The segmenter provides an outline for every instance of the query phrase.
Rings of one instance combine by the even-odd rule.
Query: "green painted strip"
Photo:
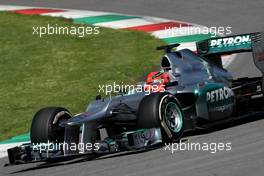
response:
[[[136,16],[132,16],[116,15],[101,15],[103,16],[98,16],[88,17],[78,18],[74,19],[74,22],[79,23],[92,24],[106,22],[122,20],[137,18],[141,18]]]
[[[177,43],[192,42],[208,39],[213,37],[213,34],[199,34],[195,35],[192,35],[177,37],[164,38],[161,40],[163,40],[167,43]]]
[[[3,141],[0,142],[0,144],[6,144],[19,142],[23,142],[30,141],[30,134],[28,133],[26,133],[24,134],[10,138],[10,139]]]

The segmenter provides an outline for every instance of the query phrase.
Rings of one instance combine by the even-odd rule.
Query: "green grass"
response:
[[[98,85],[115,82],[134,83],[145,73],[150,71],[150,67],[158,63],[163,52],[158,52],[154,50],[155,47],[164,43],[142,32],[124,31],[102,28],[99,35],[92,35],[82,38],[76,36],[64,35],[52,35],[40,37],[33,35],[33,26],[48,26],[46,24],[62,26],[79,26],[66,19],[40,16],[26,16],[4,12],[0,12],[0,104],[0,141],[16,135],[28,132],[33,115],[39,109],[46,106],[62,106],[67,108],[74,113],[80,112],[84,110],[89,101],[93,100],[98,91]]]

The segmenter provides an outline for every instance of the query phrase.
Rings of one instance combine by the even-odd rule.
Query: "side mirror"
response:
[[[178,84],[178,82],[176,81],[172,82],[170,82],[165,85],[166,89],[168,87],[177,86]]]

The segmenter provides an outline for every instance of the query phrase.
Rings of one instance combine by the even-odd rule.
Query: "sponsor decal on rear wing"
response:
[[[232,37],[223,38],[215,39],[211,39],[210,41],[209,48],[211,52],[228,51],[245,50],[250,50],[251,48],[251,38],[249,34],[245,35],[244,35]]]
[[[232,36],[221,37],[213,38],[201,41],[196,43],[197,49],[198,54],[203,55],[223,54],[230,54],[234,53],[243,52],[252,51],[252,36],[253,36],[258,33],[253,33],[249,34],[244,34]]]
[[[196,45],[198,54],[212,61],[217,65],[222,67],[221,58],[222,55],[238,53],[245,52],[252,52],[253,58],[256,66],[263,74],[264,72],[264,33],[260,32],[255,32],[257,33],[242,34],[238,35],[221,37],[213,38],[197,42]]]

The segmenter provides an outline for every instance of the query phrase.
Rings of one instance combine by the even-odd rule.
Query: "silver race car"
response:
[[[264,74],[264,33],[252,33],[210,39],[202,41],[196,43],[197,54],[188,49],[174,50],[180,44],[175,44],[158,47],[157,50],[165,50],[165,55],[161,58],[160,71],[150,73],[145,82],[138,85],[136,89],[128,92],[122,90],[118,95],[104,98],[98,95],[95,100],[88,105],[85,112],[73,115],[66,109],[61,107],[47,107],[40,110],[36,113],[32,121],[30,133],[31,137],[31,143],[21,145],[8,150],[9,164],[16,164],[40,161],[58,161],[71,159],[82,156],[96,157],[112,153],[128,151],[136,151],[154,147],[172,141],[179,141],[185,131],[205,128],[242,117],[246,115],[263,111],[264,106],[263,92],[264,85],[263,75],[261,77],[233,79],[231,74],[223,68],[221,59],[222,55],[244,52],[252,52],[255,66]]]

